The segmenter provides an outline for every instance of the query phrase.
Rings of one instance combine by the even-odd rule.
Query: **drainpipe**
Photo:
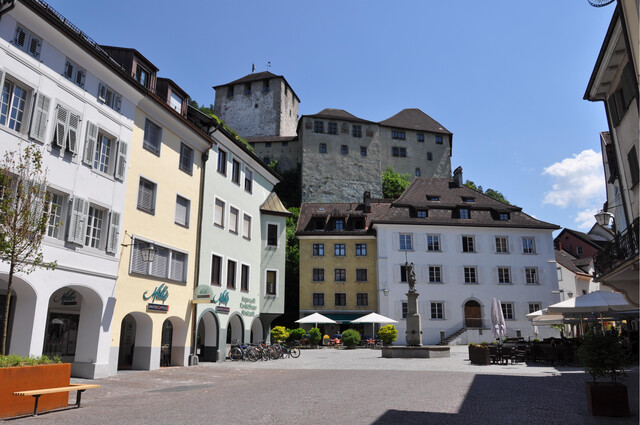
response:
[[[3,15],[11,10],[15,7],[15,0],[0,0],[0,6],[3,7],[10,3],[11,4],[7,7],[2,9],[0,9],[0,20],[2,16]]]

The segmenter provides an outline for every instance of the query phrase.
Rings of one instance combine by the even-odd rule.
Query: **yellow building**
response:
[[[376,235],[369,227],[370,221],[388,209],[390,203],[373,201],[366,196],[364,202],[359,204],[349,203],[310,203],[302,205],[296,235],[300,242],[300,282],[299,301],[301,318],[316,311],[338,322],[338,325],[325,325],[324,332],[330,334],[351,327],[348,323],[357,318],[378,310]]]

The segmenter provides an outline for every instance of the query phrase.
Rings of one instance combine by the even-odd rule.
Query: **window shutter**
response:
[[[53,141],[54,146],[61,149],[65,147],[65,138],[67,126],[67,122],[69,113],[68,110],[60,105],[57,106],[56,121],[56,128]]]
[[[97,142],[98,128],[93,122],[87,121],[87,128],[85,140],[84,153],[83,162],[88,165],[92,166],[94,158],[95,149]]]
[[[115,172],[115,176],[117,179],[124,180],[124,177],[126,169],[126,161],[128,144],[124,142],[121,139],[118,143],[118,151],[116,168]]]
[[[149,263],[143,261],[141,251],[145,246],[146,248],[146,243],[135,240],[131,251],[131,273],[136,273],[145,275],[149,274]]]
[[[119,234],[120,214],[116,212],[112,211],[111,213],[110,222],[109,233],[106,250],[109,253],[116,254],[117,250],[119,238]]]
[[[14,41],[16,45],[24,49],[27,37],[26,33],[21,27],[17,27]]]
[[[33,120],[32,118],[30,133],[30,137],[40,142],[44,143],[47,123],[48,112],[50,105],[50,98],[38,92],[36,99]],[[0,84],[2,81],[2,75],[0,75]]]
[[[86,76],[85,71],[79,69],[77,70],[76,79],[76,84],[80,86],[80,87],[84,87],[85,81]]]
[[[66,61],[64,71],[64,76],[69,79],[72,79],[73,75],[73,65],[68,61]]]
[[[178,196],[176,200],[175,215],[175,222],[181,225],[186,226],[188,225],[188,210],[189,210],[188,206],[189,202],[185,199],[179,196]]]
[[[76,155],[78,150],[78,138],[79,130],[78,132],[79,126],[80,118],[77,114],[69,113],[68,135],[67,138],[67,150],[74,155]]]
[[[4,72],[0,70],[0,90],[3,90],[4,84]]]
[[[73,198],[69,229],[68,241],[74,243],[81,245],[84,245],[84,238],[88,216],[88,209],[89,205],[87,201],[78,197]]]
[[[104,84],[100,83],[99,86],[98,96],[98,100],[104,103],[106,100],[107,88]]]
[[[169,259],[167,250],[163,248],[156,247],[156,253],[153,261],[151,267],[151,275],[162,278],[167,278],[167,268]]]
[[[143,210],[148,211],[152,213],[154,212],[154,197],[155,185],[152,183],[141,178],[139,183],[139,187],[137,203],[137,207]]]
[[[393,281],[397,283],[401,282],[401,265],[394,265],[393,268]]]
[[[120,95],[116,95],[114,101],[114,109],[119,112],[121,108],[121,97]]]
[[[186,255],[182,253],[172,252],[171,255],[171,272],[170,279],[181,282],[185,281],[184,280],[184,272],[186,264]]]
[[[40,53],[41,45],[41,40],[37,38],[32,36],[30,40],[29,47],[29,53],[36,58],[38,58]]]

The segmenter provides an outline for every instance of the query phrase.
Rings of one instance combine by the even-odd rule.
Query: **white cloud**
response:
[[[600,210],[597,208],[590,208],[578,212],[574,221],[577,225],[578,230],[588,231],[594,225],[596,221],[594,215]]]
[[[551,191],[546,193],[542,204],[551,204],[564,208],[568,207],[591,208],[595,205],[602,203],[606,199],[604,175],[601,154],[589,149],[544,168],[543,175],[550,175],[554,180]]]

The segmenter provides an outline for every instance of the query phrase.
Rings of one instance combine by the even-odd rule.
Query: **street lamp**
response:
[[[615,222],[613,214],[609,212],[602,210],[595,214],[594,216],[598,224],[602,226],[608,227],[610,222],[614,223]]]
[[[149,242],[151,243],[147,243],[146,247],[140,249],[140,251],[143,262],[153,262],[155,258],[156,250],[153,242]],[[136,244],[133,238],[133,236],[129,234],[125,230],[125,235],[131,239],[131,244],[120,244],[124,247],[129,247]]]

